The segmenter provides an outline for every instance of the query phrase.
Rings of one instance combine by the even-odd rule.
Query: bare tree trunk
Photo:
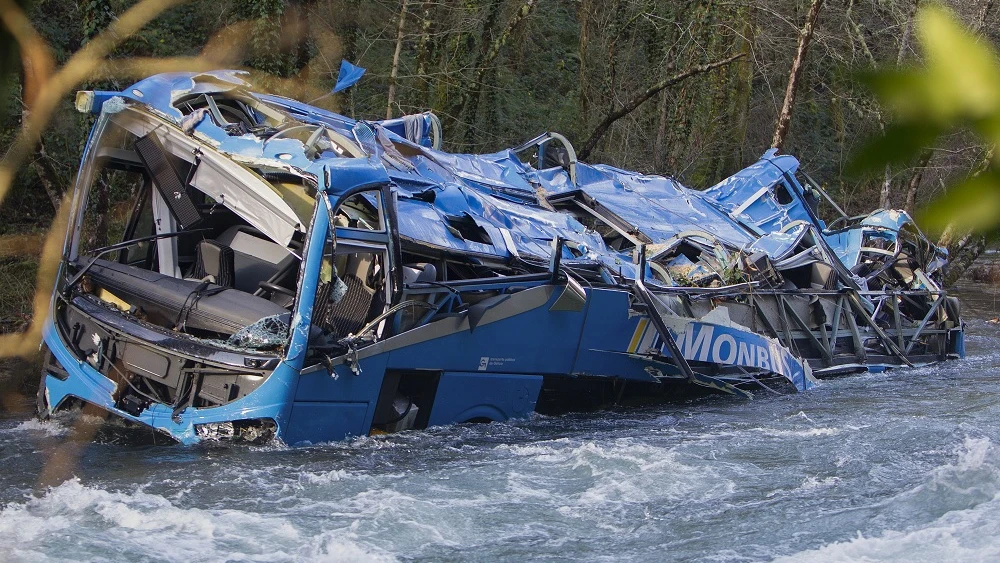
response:
[[[101,248],[108,244],[109,217],[110,205],[110,196],[111,186],[102,178],[99,177],[93,188],[96,192],[89,197],[96,197],[94,211],[97,219],[94,228],[92,248]]]
[[[797,52],[792,64],[783,104],[777,123],[771,146],[780,150],[783,146],[789,130],[796,95],[805,60],[820,10],[823,4],[823,0],[813,0],[806,18],[805,24],[800,31]]]
[[[957,282],[972,264],[985,250],[987,241],[984,235],[967,230],[951,222],[945,229],[937,244],[948,249],[950,257],[950,261],[944,277],[944,286],[949,286]],[[994,0],[983,0],[972,31],[980,35],[985,28],[986,20],[994,6]],[[994,158],[996,146],[988,148],[981,162],[971,174],[977,176],[989,168]]]
[[[35,100],[51,74],[54,66],[48,57],[37,57],[33,58],[24,54],[22,58],[21,80],[22,92],[22,105],[21,120],[22,126],[28,122],[30,113]],[[61,201],[62,190],[59,186],[58,175],[49,160],[44,148],[44,144],[40,139],[30,164],[32,169],[36,174],[41,185],[57,212]],[[38,61],[43,68],[37,68],[33,61]]]
[[[746,146],[753,92],[753,84],[754,72],[752,56],[754,45],[754,35],[755,31],[750,15],[752,7],[749,1],[741,4],[737,9],[737,16],[745,21],[740,40],[742,51],[746,54],[746,58],[737,64],[735,70],[735,85],[729,114],[734,116],[734,125],[731,129],[734,143],[734,151],[722,161],[721,169],[716,171],[716,179],[720,179],[744,167],[744,157]]]
[[[922,180],[923,172],[930,162],[934,154],[934,150],[931,147],[921,152],[907,186],[904,208],[908,213],[913,211],[917,194]]]
[[[671,101],[677,102],[678,98],[670,96],[666,90],[660,92],[659,106],[657,110],[657,131],[654,139],[652,164],[654,173],[669,173],[670,171],[664,169],[670,147],[668,145],[668,134],[673,125],[671,106]],[[664,66],[662,72],[665,77],[675,70],[677,31],[674,26],[669,26],[662,37],[658,39],[663,61],[669,61]],[[679,7],[672,7],[667,17],[677,19],[679,11],[691,8],[691,2],[689,1]]]
[[[35,153],[35,157],[31,163],[32,168],[35,172],[55,211],[58,211],[62,198],[63,189],[61,187],[57,172],[53,167],[45,150],[44,142],[40,141]]]
[[[660,81],[633,98],[617,109],[610,112],[597,126],[585,142],[578,154],[581,160],[586,159],[596,146],[599,141],[615,121],[629,114],[649,99],[666,88],[693,76],[699,75],[729,64],[745,56],[743,52],[725,59],[691,67],[682,72]]]
[[[891,201],[890,197],[892,189],[892,175],[890,166],[886,165],[882,184],[880,192],[879,203],[879,207],[882,209],[889,209],[891,206]]]
[[[897,66],[902,65],[909,47],[909,41],[912,34],[912,30],[918,8],[921,0],[913,0],[908,11],[902,34],[899,41],[899,46],[896,63]]]
[[[849,0],[845,13],[847,23],[848,35],[852,42],[857,42],[869,63],[874,68],[878,66],[877,62],[868,45],[862,29],[853,18],[853,10],[856,0]],[[891,167],[887,164],[884,169],[883,180],[879,194],[879,208],[887,209],[891,206],[890,197],[893,183]],[[880,111],[875,110],[875,117],[880,130],[884,133],[885,129],[885,121]],[[902,56],[906,48],[901,39],[897,60]],[[863,112],[857,107],[858,117],[864,117]],[[904,31],[904,37],[909,35],[909,30]]]
[[[420,21],[420,29],[419,48],[417,58],[417,77],[420,82],[419,93],[419,102],[422,107],[427,108],[429,103],[431,79],[428,75],[428,68],[431,58],[432,43],[431,40],[431,30],[434,24],[433,11],[434,4],[428,0],[424,0],[422,8],[422,13]]]
[[[667,172],[672,175],[677,174],[684,167],[680,164],[691,151],[686,144],[691,135],[697,95],[697,88],[692,88],[690,84],[682,85],[674,98],[675,102],[672,109],[664,148],[666,153],[664,165]]]
[[[395,101],[396,87],[396,81],[398,73],[399,61],[401,53],[404,36],[406,13],[408,0],[402,0],[399,17],[395,48],[392,63],[390,77],[390,84],[387,99],[386,119],[391,119],[393,115],[392,107]]]
[[[580,90],[579,95],[579,103],[580,117],[581,121],[585,122],[589,114],[589,102],[587,94],[587,51],[589,43],[589,29],[591,0],[580,0],[578,4],[577,13],[577,17],[579,28],[579,86]]]
[[[987,18],[993,7],[994,0],[983,0],[973,29],[973,32],[977,34],[981,34],[985,27]]]
[[[479,102],[482,96],[484,78],[490,67],[510,38],[517,29],[534,10],[536,5],[536,0],[524,0],[523,4],[511,18],[504,30],[482,51],[476,66],[470,95],[464,96],[460,113],[465,113],[468,126],[466,138],[467,143],[472,144],[474,140],[474,124],[478,111]]]
[[[958,281],[965,272],[986,248],[986,237],[979,233],[969,231],[951,222],[945,229],[938,242],[938,246],[944,247],[948,250],[950,260],[943,280],[946,287],[951,285]],[[994,157],[995,147],[990,147],[985,154],[981,162],[972,173],[973,177],[977,176],[989,168],[990,164]]]
[[[916,169],[908,182],[904,209],[908,212],[912,210],[923,172],[923,168],[928,164],[934,153],[934,149],[926,149],[919,157]],[[909,48],[909,43],[915,18],[921,0],[913,0],[908,10],[898,48],[896,62],[897,67],[901,66],[904,61]],[[880,207],[887,210],[891,205],[890,196],[892,185],[892,181],[890,168],[887,164],[883,189],[880,196]],[[879,115],[880,127],[884,130],[884,123]]]
[[[654,140],[653,155],[653,170],[658,173],[663,173],[664,164],[666,159],[666,150],[665,143],[667,132],[670,112],[669,111],[669,103],[670,97],[666,91],[662,91],[661,96],[659,110],[657,133]]]
[[[495,60],[514,32],[531,14],[534,10],[536,6],[536,0],[525,0],[523,4],[513,16],[504,30],[490,46],[484,59],[476,70],[476,78],[475,82],[479,85],[487,71],[490,64]]]
[[[485,7],[485,15],[479,35],[473,40],[468,41],[467,45],[478,44],[478,50],[471,69],[474,77],[471,83],[464,83],[461,89],[458,106],[453,112],[461,121],[464,127],[464,137],[466,148],[472,151],[476,141],[477,121],[478,109],[484,86],[481,81],[485,76],[485,68],[491,44],[496,40],[497,36],[496,28],[505,0],[491,0],[483,3]],[[479,69],[484,69],[480,74]]]
[[[848,29],[848,34],[852,40],[857,42],[871,66],[876,68],[877,62],[865,39],[862,29],[854,20],[852,16],[855,0],[849,0],[845,13]],[[912,0],[908,10],[902,33],[900,37],[897,51],[896,66],[901,65],[909,49],[909,40],[912,34],[913,23],[921,0]],[[879,196],[879,206],[884,209],[890,208],[893,183],[892,170],[890,166],[886,164]],[[923,172],[918,170],[914,174],[908,187],[907,194],[908,208],[912,206],[910,199],[910,189],[914,190],[914,198]],[[885,128],[885,121],[880,112],[876,111],[875,116],[880,129],[884,132]],[[916,179],[916,187],[911,183]]]
[[[981,254],[985,251],[987,243],[986,237],[978,233],[967,233],[958,243],[949,247],[950,260],[943,281],[945,287],[949,287],[958,281]]]

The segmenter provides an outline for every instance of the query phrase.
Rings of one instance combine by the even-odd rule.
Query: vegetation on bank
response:
[[[921,36],[921,0],[518,0],[472,0],[460,3],[435,0],[260,0],[176,1],[131,35],[107,38],[103,32],[137,4],[127,0],[37,0],[33,2],[0,0],[0,151],[7,153],[47,79],[77,54],[103,40],[110,51],[74,88],[121,89],[143,75],[163,69],[242,67],[263,87],[360,118],[381,118],[426,110],[437,112],[444,124],[447,151],[492,151],[511,146],[547,129],[566,134],[591,161],[673,176],[692,188],[705,188],[754,161],[771,145],[798,156],[849,213],[863,213],[880,206],[919,208],[951,186],[984,171],[992,178],[993,140],[969,131],[967,115],[939,125],[931,134],[910,136],[907,152],[879,154],[859,171],[849,170],[866,139],[893,132],[901,108],[876,81],[875,93],[858,79],[858,72],[913,66],[934,60]],[[34,262],[41,251],[41,240],[72,181],[92,118],[73,112],[70,96],[64,96],[38,143],[20,168],[0,207],[0,271],[0,330],[18,328],[18,319],[30,318]],[[966,47],[992,43],[999,15],[994,0],[942,1],[970,32]],[[369,70],[364,80],[346,93],[329,95],[343,57]],[[18,5],[48,51],[44,57],[30,57],[32,44],[16,34]],[[976,252],[986,239],[958,229],[947,240]],[[8,236],[30,233],[23,244]]]
[[[347,93],[320,98],[316,103],[365,119],[431,109],[444,120],[446,149],[454,151],[491,151],[510,146],[546,129],[563,132],[582,150],[600,125],[652,89],[656,91],[610,124],[594,143],[588,158],[640,171],[674,175],[689,187],[705,188],[757,159],[772,143],[802,32],[814,6],[816,15],[800,73],[784,151],[799,156],[812,175],[824,182],[851,213],[878,207],[885,186],[889,205],[915,207],[941,190],[941,184],[968,173],[984,158],[986,146],[959,132],[939,139],[930,158],[914,157],[885,169],[851,177],[844,172],[862,141],[879,133],[892,118],[856,77],[856,71],[917,62],[921,57],[913,31],[919,0],[850,0],[835,2],[804,0],[670,0],[477,0],[460,3],[413,0],[317,0],[297,2],[278,0],[222,0],[181,3],[160,15],[115,49],[112,57],[189,57],[211,49],[215,61],[254,70],[265,85],[310,100],[330,92],[342,57],[369,69],[364,81]],[[29,166],[24,167],[0,212],[2,233],[18,232],[49,223],[58,194],[70,186],[90,120],[72,111],[67,98]],[[34,0],[27,14],[60,65],[134,3],[122,0]],[[22,119],[24,71],[17,60],[8,61],[11,77],[3,83],[0,147],[9,143]],[[998,17],[992,0],[953,1],[950,6],[975,33],[991,34]],[[82,88],[123,88],[132,76],[81,83]],[[656,86],[691,69],[724,61],[729,62],[655,90]],[[18,50],[5,49],[8,59]]]

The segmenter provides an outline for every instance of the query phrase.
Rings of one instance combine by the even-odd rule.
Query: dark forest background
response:
[[[989,154],[982,142],[960,132],[936,139],[934,146],[911,161],[860,174],[846,174],[856,150],[885,127],[890,118],[858,79],[858,73],[921,62],[913,24],[922,0],[311,0],[196,0],[169,9],[115,49],[114,58],[194,56],[211,52],[223,65],[249,69],[260,86],[366,120],[430,110],[440,115],[446,151],[499,151],[547,130],[565,134],[588,161],[675,177],[691,188],[706,188],[753,162],[773,143],[795,60],[801,63],[786,136],[779,143],[853,215],[886,206],[914,209],[940,194],[945,186],[974,172]],[[0,236],[42,232],[50,225],[63,193],[70,188],[92,118],[75,112],[68,97],[0,208]],[[20,3],[38,32],[51,46],[59,66],[135,3],[122,0],[37,0]],[[11,144],[24,117],[25,72],[8,40],[0,61],[15,72],[0,85],[0,152]],[[995,0],[953,0],[945,3],[967,27],[987,42],[997,38]],[[359,85],[342,94],[328,95],[343,57],[369,70]],[[0,278],[23,280],[30,296],[35,266],[30,255],[0,260]],[[30,312],[30,303],[0,294],[0,325],[15,326]],[[95,78],[82,87],[120,90],[133,81]]]

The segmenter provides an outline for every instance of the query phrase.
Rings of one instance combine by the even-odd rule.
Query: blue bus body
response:
[[[704,192],[687,189],[673,179],[578,162],[569,140],[549,132],[512,149],[484,156],[441,152],[440,125],[431,113],[382,122],[360,122],[286,98],[252,92],[237,72],[156,75],[120,92],[81,92],[77,107],[98,116],[80,168],[61,270],[43,337],[48,353],[38,400],[42,415],[86,403],[188,443],[214,438],[271,439],[297,444],[472,421],[501,421],[528,415],[666,400],[698,390],[748,396],[757,388],[808,391],[820,376],[936,362],[964,354],[959,304],[937,284],[948,258],[902,212],[881,210],[864,217],[840,217],[828,224],[820,217],[821,187],[799,171],[796,159],[768,152],[760,161]],[[129,211],[118,224],[108,218],[117,208]]]

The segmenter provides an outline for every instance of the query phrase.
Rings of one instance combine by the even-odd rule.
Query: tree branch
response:
[[[408,0],[402,0],[399,16],[398,26],[394,54],[392,59],[392,63],[390,77],[390,84],[387,99],[386,119],[392,119],[392,107],[395,100],[397,78],[400,58],[404,37],[406,14]]]
[[[792,64],[783,104],[776,127],[771,146],[780,150],[783,146],[790,127],[792,112],[799,82],[808,48],[812,38],[816,21],[824,0],[813,0],[804,25],[799,34],[799,41],[796,55]]]
[[[740,53],[725,59],[700,65],[693,66],[679,73],[664,79],[651,86],[616,110],[611,111],[596,127],[584,143],[578,154],[581,160],[586,159],[603,136],[609,129],[614,122],[629,114],[649,99],[661,91],[690,77],[706,73],[717,68],[725,66],[745,56],[745,53]]]

